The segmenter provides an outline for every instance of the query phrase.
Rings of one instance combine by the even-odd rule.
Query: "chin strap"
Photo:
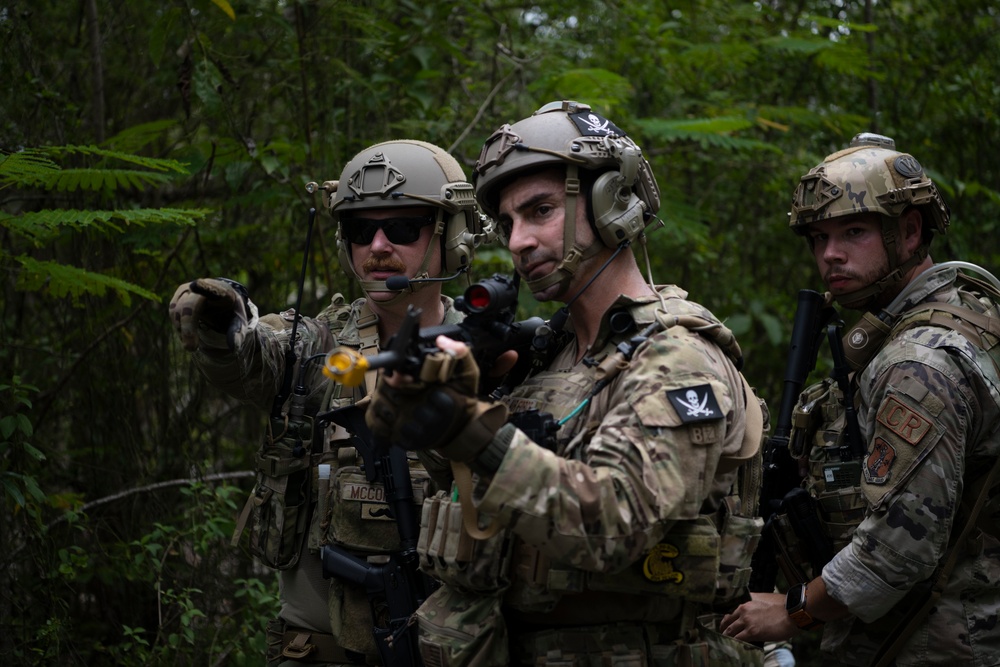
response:
[[[920,264],[928,255],[928,249],[925,245],[921,245],[915,254],[907,260],[893,269],[885,276],[873,283],[861,289],[834,297],[837,302],[846,309],[861,310],[868,308],[878,296],[895,288],[901,287],[907,272],[914,267]]]
[[[835,297],[836,301],[843,307],[854,310],[864,310],[870,307],[875,301],[877,297],[887,291],[902,288],[905,275],[910,269],[919,264],[927,257],[929,250],[926,244],[921,243],[914,254],[901,264],[898,260],[899,254],[899,218],[881,215],[881,234],[889,265],[889,273],[873,283],[856,291]]]
[[[567,166],[567,175],[565,183],[566,201],[564,220],[563,248],[564,256],[556,268],[550,273],[535,280],[525,280],[525,284],[532,293],[536,293],[556,284],[562,284],[564,289],[577,270],[581,261],[594,256],[600,252],[603,246],[598,238],[589,248],[581,248],[576,244],[575,231],[576,214],[580,193],[579,167],[572,163]]]

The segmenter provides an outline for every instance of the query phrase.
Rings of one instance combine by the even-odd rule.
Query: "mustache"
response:
[[[406,273],[406,266],[401,261],[391,258],[377,258],[370,256],[362,262],[361,270],[364,274],[377,271],[381,271],[399,273]]]
[[[824,281],[828,281],[834,278],[844,278],[854,280],[858,280],[862,278],[862,276],[856,272],[839,269],[835,270],[831,269],[824,274]]]

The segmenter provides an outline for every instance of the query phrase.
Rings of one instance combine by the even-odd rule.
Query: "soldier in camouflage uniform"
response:
[[[581,103],[563,101],[547,104],[530,117],[497,130],[486,142],[474,171],[479,205],[495,219],[519,273],[536,299],[567,304],[549,324],[554,344],[527,377],[497,403],[475,399],[477,369],[466,345],[442,338],[418,380],[394,376],[380,382],[366,418],[376,434],[410,449],[433,449],[474,471],[473,485],[425,501],[420,550],[424,565],[445,583],[417,612],[422,656],[426,665],[760,665],[763,657],[759,648],[721,636],[713,605],[729,609],[744,590],[762,521],[752,516],[759,484],[759,450],[765,419],[761,404],[738,371],[741,354],[732,334],[715,316],[674,285],[653,287],[645,281],[629,246],[655,218],[659,203],[658,186],[640,148],[618,127]],[[554,429],[541,424],[546,412],[553,417]]]
[[[323,378],[317,356],[343,345],[370,356],[397,331],[410,305],[422,308],[421,326],[458,323],[463,316],[441,292],[441,282],[412,282],[401,291],[387,288],[389,277],[427,278],[467,269],[484,234],[472,190],[459,164],[441,148],[424,142],[403,140],[380,143],[361,151],[345,167],[339,181],[323,183],[323,198],[335,221],[342,268],[359,280],[366,297],[348,304],[339,293],[316,318],[300,318],[294,343],[297,358],[294,395],[272,417],[267,439],[258,453],[258,481],[237,528],[237,539],[247,523],[251,524],[250,551],[267,565],[280,570],[281,615],[268,625],[268,664],[380,664],[372,636],[373,620],[364,588],[334,578],[324,579],[318,550],[322,544],[335,544],[364,559],[400,547],[396,523],[388,518],[385,491],[368,480],[360,469],[361,461],[344,428],[332,426],[312,434],[296,434],[298,449],[285,447],[288,433],[310,423],[308,416],[368,399],[365,387],[374,388],[374,371],[359,388],[348,390]],[[200,370],[214,384],[236,398],[268,410],[281,389],[295,315],[294,310],[258,317],[255,305],[230,282],[218,279],[201,279],[179,286],[170,306],[171,319]],[[412,460],[411,477],[417,503],[423,498],[428,474]],[[306,494],[306,503],[292,498]]]
[[[851,368],[864,451],[852,480],[839,489],[824,451],[836,451],[844,413],[829,400],[830,384],[805,390],[797,414],[817,416],[805,436],[810,445],[798,453],[812,472],[804,485],[820,500],[829,535],[839,550],[821,571],[794,582],[787,595],[759,594],[723,621],[726,634],[751,641],[788,638],[803,628],[824,627],[822,645],[831,663],[852,665],[889,664],[904,666],[955,664],[981,666],[1000,664],[1000,555],[996,493],[1000,447],[1000,386],[996,279],[977,266],[956,262],[935,265],[927,252],[933,234],[946,231],[950,215],[935,186],[913,156],[896,151],[892,139],[863,133],[845,150],[832,154],[800,180],[792,205],[791,226],[808,241],[826,285],[840,305],[865,312],[843,340]],[[975,269],[985,280],[959,270]]]

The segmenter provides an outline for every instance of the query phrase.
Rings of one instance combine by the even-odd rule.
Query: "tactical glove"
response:
[[[234,350],[240,346],[247,328],[250,308],[245,289],[238,283],[224,279],[200,278],[178,287],[168,307],[172,323],[179,335],[185,349],[192,351],[199,348]]]
[[[457,354],[442,351],[428,356],[422,365],[419,378],[393,386],[384,377],[379,381],[366,415],[368,425],[377,441],[401,446],[409,450],[435,449],[450,460],[467,463],[478,472],[493,473],[499,465],[503,452],[493,452],[489,446],[496,433],[507,420],[507,408],[504,404],[480,401],[475,397],[479,379],[479,369],[468,348],[464,347]]]

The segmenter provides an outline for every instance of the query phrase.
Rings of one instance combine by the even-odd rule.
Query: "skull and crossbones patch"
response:
[[[667,392],[668,397],[683,424],[722,419],[723,415],[710,385],[704,384],[696,386],[672,390]]]
[[[589,110],[569,115],[583,136],[601,136],[616,135],[622,137],[627,136],[623,130],[607,119]]]

